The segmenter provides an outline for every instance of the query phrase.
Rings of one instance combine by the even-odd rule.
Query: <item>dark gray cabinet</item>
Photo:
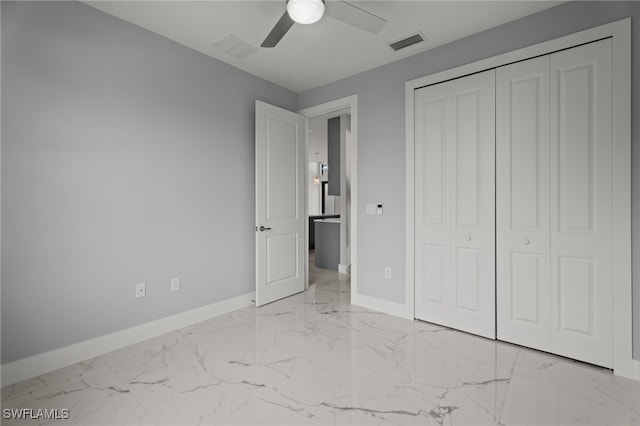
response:
[[[309,217],[309,239],[308,237],[309,245],[309,249],[315,249],[315,220],[317,219],[340,218],[340,215],[314,215]]]
[[[336,196],[340,196],[340,182],[341,178],[340,167],[340,117],[336,117],[328,120],[328,170],[328,195]]]
[[[315,221],[315,266],[319,268],[337,270],[340,260],[340,224],[339,219],[324,219]]]

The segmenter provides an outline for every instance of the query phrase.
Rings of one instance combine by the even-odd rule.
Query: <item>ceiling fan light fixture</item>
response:
[[[292,20],[301,24],[312,24],[318,21],[323,16],[325,9],[324,0],[287,0],[287,11]]]

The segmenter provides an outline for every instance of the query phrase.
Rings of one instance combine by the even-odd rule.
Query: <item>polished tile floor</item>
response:
[[[504,343],[488,340],[423,322],[405,320],[350,305],[349,278],[331,271],[313,270],[310,290],[260,308],[250,307],[2,389],[2,408],[69,409],[69,418],[50,424],[155,425],[442,425],[524,424],[563,425],[640,425],[640,383],[613,376],[609,371]],[[2,425],[39,424],[38,420],[16,421],[2,419]]]

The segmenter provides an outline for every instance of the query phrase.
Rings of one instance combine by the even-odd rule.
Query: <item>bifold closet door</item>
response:
[[[415,274],[415,314],[416,318],[495,339],[495,69],[481,73],[416,90],[415,95]]]
[[[613,366],[612,212],[612,175],[611,40],[607,39],[554,54],[550,56],[551,78],[550,138],[551,148],[551,191],[550,198],[551,220],[551,312],[553,352],[573,358],[608,367]]]
[[[611,81],[611,40],[604,40],[504,67],[497,72],[497,171],[497,334],[500,339],[551,352],[606,367],[612,367],[612,200]]]
[[[497,271],[497,335],[498,339],[551,352],[550,301],[550,281],[549,152],[549,56],[544,56],[497,69],[496,83],[496,180],[497,198],[496,203]]]

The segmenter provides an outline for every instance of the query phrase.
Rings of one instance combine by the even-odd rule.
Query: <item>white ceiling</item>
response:
[[[295,24],[275,48],[259,48],[261,43],[285,10],[286,0],[235,1],[86,1],[85,3],[267,80],[296,92],[301,92],[407,57],[562,3],[564,1],[482,1],[401,1],[397,0],[349,1],[355,5],[388,21],[378,34],[374,35],[327,16],[312,25]],[[237,59],[211,45],[230,34],[256,47],[256,51],[242,59]],[[414,34],[419,31],[426,37],[427,41],[396,52],[387,44]]]

